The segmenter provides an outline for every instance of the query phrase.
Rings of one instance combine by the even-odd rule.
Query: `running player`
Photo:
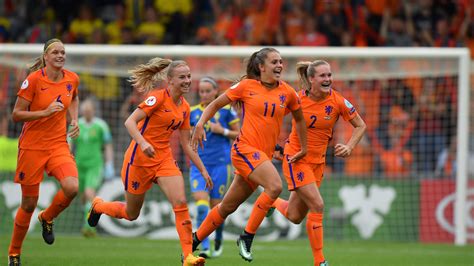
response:
[[[228,185],[231,173],[230,156],[231,140],[235,139],[239,132],[239,118],[229,104],[218,111],[205,126],[206,136],[207,140],[204,144],[204,148],[197,151],[199,155],[212,178],[214,186],[212,190],[205,189],[206,182],[195,165],[191,163],[190,174],[190,183],[191,191],[197,207],[197,226],[199,227],[207,215],[210,207],[212,208],[221,202]],[[194,126],[200,118],[205,107],[218,96],[219,90],[217,82],[212,77],[202,77],[199,83],[199,94],[201,102],[197,105],[191,107],[191,114],[190,118],[191,126]],[[211,253],[209,239],[205,238],[202,242],[201,247],[200,256],[206,258],[211,256],[216,257],[220,256],[223,251],[223,224],[216,229],[214,247]]]
[[[363,135],[366,129],[365,123],[356,111],[354,106],[339,93],[332,88],[332,74],[330,66],[326,61],[317,60],[313,62],[297,62],[297,71],[302,89],[299,93],[308,135],[308,154],[301,160],[295,163],[289,159],[302,148],[297,133],[297,124],[293,120],[292,130],[285,146],[283,158],[283,172],[287,182],[290,193],[290,197],[288,201],[278,198],[274,203],[274,207],[293,223],[298,224],[307,216],[306,228],[314,259],[314,265],[321,266],[329,266],[322,252],[323,246],[323,214],[324,204],[319,188],[323,179],[323,172],[325,164],[325,156],[327,147],[332,135],[333,127],[340,116],[346,121],[350,122],[354,128],[351,138],[346,144],[339,143],[335,145],[334,155],[343,158],[350,156],[352,151]]]
[[[201,257],[195,257],[192,253],[192,226],[187,204],[183,176],[172,155],[170,144],[171,135],[175,130],[179,130],[181,146],[199,170],[206,181],[206,187],[212,190],[212,181],[197,153],[193,151],[189,144],[190,138],[190,106],[182,95],[190,91],[191,79],[190,69],[185,61],[172,61],[168,59],[153,58],[147,64],[143,64],[130,71],[132,75],[130,81],[135,88],[149,93],[147,97],[127,119],[124,124],[133,140],[125,153],[122,169],[122,180],[124,184],[126,203],[120,202],[105,202],[99,197],[94,198],[89,214],[88,221],[89,225],[95,228],[102,214],[121,219],[122,218],[132,221],[138,218],[147,192],[154,183],[158,184],[171,204],[175,214],[176,226],[182,249],[183,265],[204,265],[205,259]],[[157,80],[162,79],[166,72],[168,87],[161,89],[154,89]]]
[[[9,248],[9,265],[21,265],[20,257],[22,244],[28,230],[32,215],[37,205],[40,185],[45,171],[58,180],[60,187],[51,204],[47,209],[39,213],[38,218],[42,226],[42,235],[45,242],[50,245],[54,243],[53,221],[70,203],[76,195],[78,190],[78,175],[75,161],[69,150],[66,134],[73,139],[79,135],[78,118],[78,92],[79,78],[75,73],[63,68],[66,60],[66,53],[63,43],[58,39],[51,39],[44,44],[43,53],[29,70],[29,74],[22,84],[11,116],[15,122],[24,122],[19,142],[18,162],[14,182],[21,184],[22,196],[21,205],[16,214],[11,242]],[[67,130],[67,115],[71,118]]]
[[[286,110],[290,110],[297,123],[297,131],[302,147],[289,160],[294,163],[306,154],[306,130],[298,96],[293,88],[281,80],[281,75],[283,68],[282,59],[279,52],[273,48],[264,48],[252,54],[247,64],[246,76],[207,106],[196,126],[192,139],[192,145],[195,150],[207,138],[203,127],[214,115],[221,108],[233,101],[241,102],[243,121],[242,128],[239,135],[233,143],[231,159],[236,171],[235,177],[229,189],[226,193],[221,203],[212,209],[193,237],[193,249],[197,248],[200,242],[220,226],[228,215],[235,211],[255,190],[259,184],[265,189],[256,200],[245,229],[238,239],[239,252],[244,260],[252,261],[251,245],[257,230],[268,211],[281,192],[282,186],[279,174],[271,160]]]

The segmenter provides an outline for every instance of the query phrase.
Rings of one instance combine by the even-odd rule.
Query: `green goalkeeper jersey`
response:
[[[75,156],[78,167],[88,167],[100,165],[101,167],[104,163],[103,158],[103,146],[108,143],[112,141],[110,130],[108,126],[105,121],[99,118],[94,117],[90,123],[87,123],[85,119],[81,117],[78,122],[79,127],[80,131],[78,138],[72,140],[75,148]]]

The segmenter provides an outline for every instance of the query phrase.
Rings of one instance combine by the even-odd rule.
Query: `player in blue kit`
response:
[[[235,139],[239,132],[239,119],[233,109],[228,105],[218,111],[212,119],[204,126],[207,140],[204,144],[204,149],[199,148],[198,153],[213,181],[214,187],[210,190],[206,188],[206,183],[196,166],[191,163],[190,174],[190,184],[192,195],[196,203],[197,211],[197,226],[199,227],[207,215],[210,209],[220,203],[226,191],[229,179],[232,174],[230,156],[231,140]],[[218,96],[219,90],[217,82],[212,77],[204,77],[200,79],[199,88],[200,104],[191,107],[190,122],[191,126],[194,126],[200,118],[205,107]],[[222,243],[223,237],[223,229],[224,223],[216,231],[214,247],[211,252],[209,239],[203,240],[201,244],[202,251],[198,255],[205,258],[211,257],[219,257],[222,253],[223,247]]]

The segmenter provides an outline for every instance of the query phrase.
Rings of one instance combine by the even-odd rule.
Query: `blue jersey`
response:
[[[211,133],[209,122],[208,121],[204,127],[206,134],[207,141],[203,142],[204,150],[199,147],[198,154],[205,165],[230,164],[230,154],[231,142],[229,138],[220,134]],[[229,129],[231,125],[238,122],[240,120],[234,110],[228,105],[219,110],[210,121],[214,123],[219,122],[222,127]],[[204,108],[201,104],[191,107],[190,120],[190,124],[194,127],[202,115]]]

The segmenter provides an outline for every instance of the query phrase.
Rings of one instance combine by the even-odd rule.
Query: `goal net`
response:
[[[331,64],[334,80],[333,87],[352,103],[367,125],[367,132],[348,159],[334,158],[333,145],[347,142],[352,132],[351,124],[340,119],[336,126],[328,149],[324,180],[320,189],[325,203],[324,225],[326,239],[438,242],[454,242],[458,244],[474,241],[474,155],[472,105],[473,72],[470,63],[469,53],[466,49],[392,48],[323,48],[277,47],[285,61],[283,79],[298,89],[295,62],[323,59]],[[192,90],[186,97],[191,105],[198,104],[197,81],[204,76],[215,77],[223,91],[245,72],[244,60],[260,47],[155,46],[126,46],[66,45],[67,58],[66,67],[80,75],[80,99],[92,98],[97,106],[97,115],[108,123],[113,137],[115,173],[120,173],[124,151],[131,140],[122,123],[143,98],[127,83],[128,70],[155,57],[186,60],[190,67],[193,79]],[[0,167],[0,234],[11,233],[13,216],[21,201],[19,185],[12,183],[16,160],[16,141],[21,131],[21,123],[12,123],[10,117],[19,87],[26,76],[26,66],[43,51],[40,45],[0,45],[0,119],[1,131]],[[148,194],[139,219],[133,222],[111,219],[103,216],[99,225],[99,233],[120,236],[146,236],[154,238],[177,238],[172,209],[156,186]],[[260,239],[272,240],[277,238],[292,239],[305,236],[305,225],[292,225],[276,212],[271,218],[265,219],[258,233]],[[79,234],[83,223],[83,208],[78,197],[71,206],[58,218],[55,226],[58,233]],[[245,225],[258,191],[226,220],[225,234],[229,238],[236,237]],[[123,188],[118,175],[114,180],[105,182],[97,193],[107,200],[123,200]],[[175,136],[172,141],[174,155],[183,171],[191,213],[194,218],[195,211],[189,191],[188,163]],[[42,184],[38,210],[47,207],[58,188],[54,178],[46,177]],[[279,138],[282,145],[289,133],[291,117],[287,117]],[[39,231],[36,221],[32,221],[31,231]],[[282,198],[288,198],[289,194],[285,188]],[[276,166],[281,170],[281,163],[274,161]]]

